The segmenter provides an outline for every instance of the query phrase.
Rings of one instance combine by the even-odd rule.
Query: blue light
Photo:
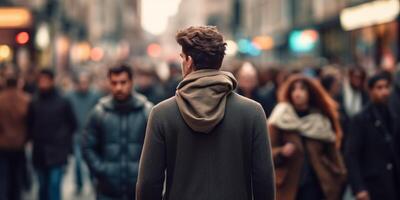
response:
[[[290,48],[293,52],[300,53],[305,53],[313,51],[316,47],[318,38],[318,33],[314,30],[305,30],[301,31],[294,31],[290,34],[289,39],[289,44]]]
[[[250,52],[251,50],[251,45],[252,45],[250,41],[251,40],[245,39],[240,39],[238,42],[239,52],[242,53],[246,54]]]
[[[255,57],[261,55],[261,50],[254,45],[249,39],[240,39],[238,42],[238,44],[239,52],[245,54]]]

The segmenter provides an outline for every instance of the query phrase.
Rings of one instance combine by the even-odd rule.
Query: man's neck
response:
[[[354,86],[351,84],[350,83],[350,87],[352,91],[356,92],[360,92],[361,91],[358,87]]]
[[[126,98],[122,99],[118,99],[114,97],[114,100],[118,103],[125,103],[131,100],[133,96],[131,95],[127,96]]]

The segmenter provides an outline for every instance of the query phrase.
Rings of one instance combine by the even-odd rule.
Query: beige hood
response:
[[[231,73],[217,70],[199,70],[189,74],[179,85],[176,92],[176,100],[181,114],[186,124],[196,132],[207,133],[213,130],[224,117],[227,97],[235,88],[236,90],[237,83],[235,78]]]

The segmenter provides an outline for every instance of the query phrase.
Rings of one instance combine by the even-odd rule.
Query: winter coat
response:
[[[144,97],[138,94],[133,94],[130,99],[122,103],[115,100],[112,96],[108,96],[101,99],[92,112],[89,117],[88,123],[84,131],[83,152],[84,157],[91,172],[94,176],[97,182],[96,187],[97,192],[108,197],[118,199],[134,199],[135,193],[135,188],[137,177],[140,157],[145,134],[147,120],[152,104]]]
[[[155,106],[150,115],[139,173],[137,188],[137,200],[175,199],[184,200],[219,200],[223,199],[236,200],[273,200],[275,195],[273,169],[270,147],[266,126],[266,119],[261,105],[233,92],[237,82],[231,74],[215,70],[200,70],[190,73],[178,86],[177,95]],[[162,198],[164,182],[165,177],[165,194]]]
[[[362,112],[355,116],[352,121],[351,128],[352,132],[348,140],[346,150],[346,162],[349,172],[349,181],[355,194],[364,190],[368,191],[372,200],[378,199],[393,200],[400,198],[398,190],[400,185],[400,154],[399,150],[400,142],[400,133],[399,118],[391,112],[391,126],[386,125],[376,106],[369,103]]]
[[[47,93],[35,96],[29,106],[28,115],[28,129],[29,137],[33,143],[33,163],[36,168],[45,168],[67,164],[67,159],[72,149],[72,136],[77,127],[77,123],[70,103],[67,98],[63,97],[56,89],[53,89]]]

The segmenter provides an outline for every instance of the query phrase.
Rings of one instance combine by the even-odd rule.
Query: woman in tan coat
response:
[[[339,150],[342,135],[338,119],[337,107],[334,101],[321,86],[316,80],[300,75],[293,75],[281,86],[278,96],[279,103],[274,109],[269,119],[268,124],[273,152],[274,161],[276,172],[277,196],[277,200],[295,200],[293,199],[318,200],[324,199],[335,200],[340,199],[341,192],[346,175],[346,171]]]

